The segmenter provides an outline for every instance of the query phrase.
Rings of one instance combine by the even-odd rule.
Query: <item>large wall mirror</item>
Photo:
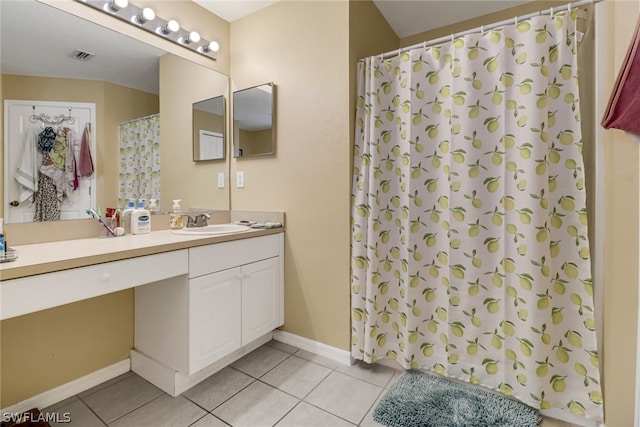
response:
[[[229,209],[229,189],[213,186],[220,172],[228,174],[228,161],[193,163],[192,136],[192,110],[194,103],[207,99],[229,99],[229,77],[213,70],[60,10],[36,0],[0,1],[0,42],[0,81],[3,100],[20,100],[95,104],[96,118],[94,124],[95,142],[95,204],[103,209],[118,206],[119,158],[119,124],[158,114],[160,118],[160,211],[170,210],[171,199],[182,198],[184,208]],[[15,180],[14,171],[0,162],[2,169],[0,190],[4,201],[0,217],[8,218],[9,203],[7,189]],[[6,129],[3,125],[2,152],[7,153]],[[55,22],[55,31],[34,31],[33,28],[47,28]],[[223,102],[222,121],[227,116]],[[77,217],[81,219],[89,218],[85,214]],[[81,206],[82,213],[89,206]]]
[[[269,155],[275,153],[275,86],[272,82],[237,91],[233,93],[234,157],[247,157]]]

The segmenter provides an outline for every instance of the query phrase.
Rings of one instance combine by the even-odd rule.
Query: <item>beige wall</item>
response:
[[[160,108],[162,141],[167,142],[160,145],[161,176],[162,188],[160,209],[165,212],[171,209],[171,199],[181,199],[183,211],[190,208],[215,209],[226,209],[229,205],[229,193],[227,188],[219,189],[216,184],[218,172],[229,172],[226,161],[200,162],[193,162],[193,138],[192,104],[215,96],[221,93],[228,93],[228,79],[212,75],[212,71],[204,67],[195,66],[192,62],[173,55],[164,55],[160,61]],[[163,116],[172,120],[162,120]]]
[[[276,125],[277,133],[277,155],[254,158],[231,159],[232,178],[237,170],[245,172],[245,189],[232,188],[232,209],[237,210],[270,210],[286,212],[287,231],[285,239],[285,331],[343,349],[348,349],[350,336],[349,317],[349,209],[350,151],[348,94],[349,90],[348,1],[288,1],[284,0],[231,24],[232,56],[230,60],[233,90],[254,86],[273,81],[277,87]]]
[[[239,130],[239,137],[242,142],[241,147],[244,156],[251,155],[270,153],[273,151],[272,137],[273,133],[271,129],[267,130],[257,131],[251,131]]]
[[[637,337],[638,293],[638,194],[640,190],[638,183],[638,141],[617,130],[607,130],[605,142],[605,169],[606,213],[605,241],[604,326],[604,384],[605,418],[607,427],[633,426],[636,401],[634,390],[636,374],[635,366]],[[606,93],[609,94],[632,37],[639,9],[638,1],[606,1],[607,13],[605,55]]]
[[[2,321],[0,325],[2,342],[0,387],[2,391],[1,407],[5,407],[61,385],[125,359],[129,357],[129,349],[133,347],[133,290],[128,290]]]

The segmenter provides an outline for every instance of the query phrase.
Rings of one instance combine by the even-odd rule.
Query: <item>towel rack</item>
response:
[[[44,124],[53,125],[59,125],[66,122],[70,124],[75,124],[75,119],[71,115],[71,108],[69,108],[69,114],[67,117],[63,114],[57,115],[52,117],[43,113],[39,115],[35,115],[35,106],[32,106],[34,114],[29,117],[29,121],[32,123],[35,123],[39,121],[43,122]]]

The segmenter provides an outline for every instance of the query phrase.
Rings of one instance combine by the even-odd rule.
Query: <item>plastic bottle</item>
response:
[[[131,217],[131,215],[136,208],[135,207],[135,201],[133,200],[129,200],[127,208],[122,211],[120,217],[121,215],[121,226],[124,230],[125,235],[127,231],[126,221],[127,223],[127,216]]]
[[[148,234],[151,230],[151,218],[149,210],[144,208],[144,201],[140,200],[138,203],[138,208],[134,210],[131,214],[131,234]]]
[[[155,199],[150,199],[149,202],[148,210],[149,210],[151,214],[157,214],[159,213],[159,209],[157,205],[157,200]]]
[[[0,218],[0,252],[6,252],[6,246],[4,233],[3,228],[3,218]]]
[[[180,205],[181,199],[177,199],[173,201],[172,210],[170,214],[170,228],[174,230],[178,230],[183,228],[183,222],[182,209]]]

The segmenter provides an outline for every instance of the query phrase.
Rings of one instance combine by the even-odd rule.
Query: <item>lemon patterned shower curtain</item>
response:
[[[118,206],[126,207],[129,200],[145,199],[148,203],[150,199],[160,200],[160,119],[158,114],[123,123],[119,127],[119,173]]]
[[[601,421],[602,405],[590,267],[579,108],[576,26],[576,10],[537,17],[481,33],[466,35],[440,45],[410,50],[391,58],[371,57],[359,62],[352,200],[352,356],[370,363],[383,358],[397,360],[403,367],[425,369],[500,391],[539,409],[556,408]]]

